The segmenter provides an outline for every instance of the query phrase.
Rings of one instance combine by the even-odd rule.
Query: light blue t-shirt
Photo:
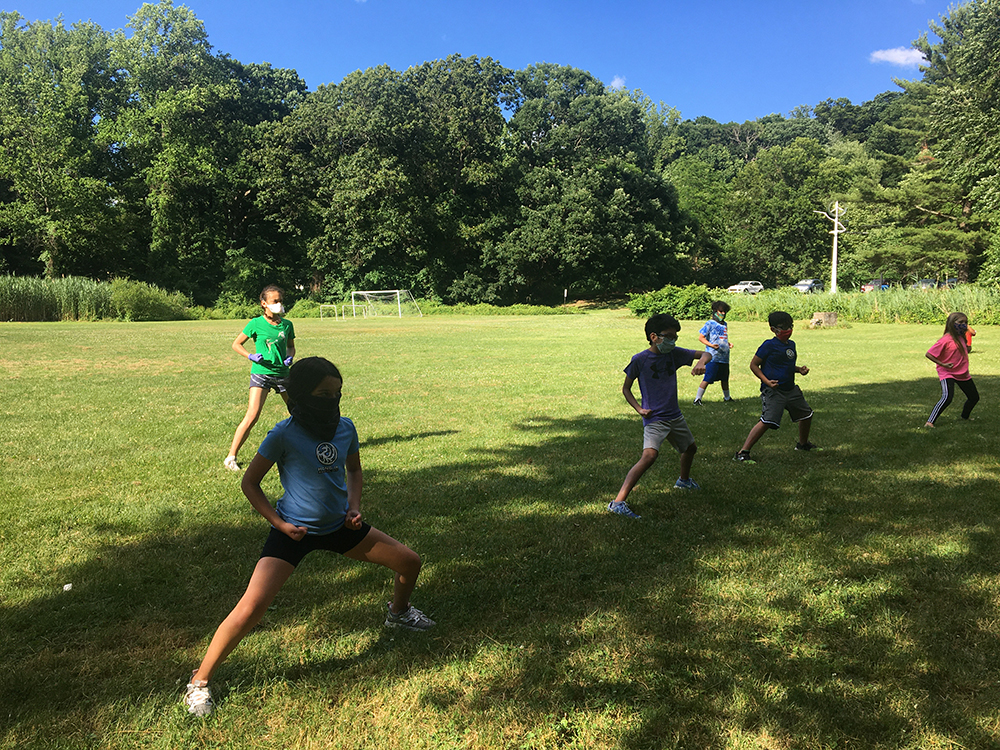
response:
[[[727,324],[710,319],[698,332],[707,339],[709,343],[718,345],[718,349],[708,346],[706,347],[706,351],[712,354],[712,361],[719,363],[728,363],[730,354]]]
[[[304,527],[312,534],[326,534],[334,532],[343,526],[348,508],[345,462],[348,456],[359,452],[359,442],[355,426],[350,419],[342,417],[333,440],[325,441],[312,437],[293,417],[280,422],[271,429],[257,450],[261,455],[277,464],[284,493],[277,501],[276,510],[280,517],[288,523]]]

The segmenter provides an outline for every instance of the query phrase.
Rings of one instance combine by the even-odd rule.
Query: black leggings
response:
[[[954,395],[956,383],[966,396],[966,401],[964,405],[961,417],[967,420],[980,397],[973,380],[956,380],[952,378],[941,379],[942,394],[941,398],[934,407],[927,421],[932,424],[951,403]]]

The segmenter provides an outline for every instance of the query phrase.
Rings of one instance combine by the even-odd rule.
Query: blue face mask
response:
[[[964,333],[966,332],[968,328],[968,324],[966,323],[958,323],[956,324],[956,328],[960,333]]]
[[[656,345],[658,351],[662,354],[667,354],[673,351],[676,346],[676,341],[663,339],[659,341]]]

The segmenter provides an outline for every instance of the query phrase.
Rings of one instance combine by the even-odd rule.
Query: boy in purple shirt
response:
[[[692,462],[697,449],[692,435],[678,406],[676,370],[699,359],[692,371],[693,376],[703,374],[711,354],[676,348],[677,335],[681,327],[676,319],[666,314],[657,314],[647,320],[645,326],[646,337],[649,347],[634,355],[624,371],[626,375],[622,389],[625,399],[644,420],[643,449],[640,459],[629,471],[615,499],[607,507],[608,511],[631,518],[640,519],[626,504],[626,498],[643,474],[656,460],[663,441],[667,439],[680,455],[680,476],[674,486],[683,489],[699,489],[698,485],[690,477]],[[638,379],[642,399],[640,404],[632,393],[632,385]]]

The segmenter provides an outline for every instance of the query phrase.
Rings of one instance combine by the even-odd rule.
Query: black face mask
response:
[[[332,398],[308,395],[290,403],[289,412],[295,420],[301,424],[310,434],[317,438],[328,441],[333,439],[340,421],[340,396]]]

